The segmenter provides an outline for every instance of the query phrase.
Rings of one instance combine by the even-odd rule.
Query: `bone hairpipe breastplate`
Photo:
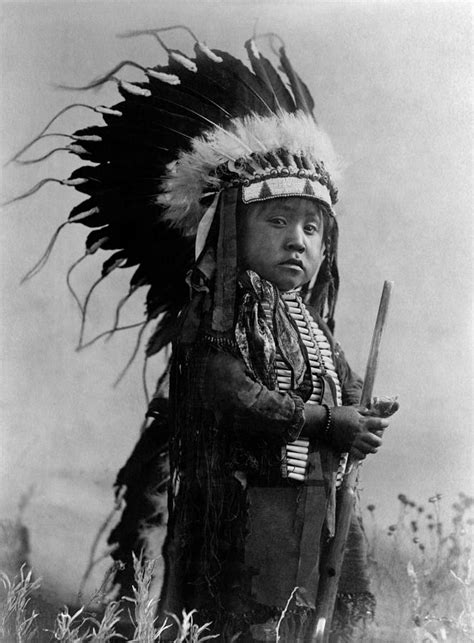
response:
[[[323,393],[320,376],[329,376],[334,383],[336,394],[336,405],[341,405],[342,401],[340,384],[333,361],[331,348],[325,335],[310,315],[298,292],[292,291],[282,295],[287,306],[291,317],[297,325],[300,335],[308,353],[312,375],[313,391],[307,403],[321,404]],[[282,475],[301,482],[305,480],[309,448],[309,440],[302,438],[283,447],[282,448]],[[278,389],[282,391],[290,390],[291,384],[291,373],[278,353],[275,361]],[[347,460],[347,454],[343,454],[339,466],[336,479],[336,486],[340,485]],[[262,305],[268,322],[271,323],[271,312],[267,303],[263,300]]]

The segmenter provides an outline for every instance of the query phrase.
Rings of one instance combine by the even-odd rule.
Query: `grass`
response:
[[[378,524],[376,508],[372,504],[367,507],[366,525],[369,548],[369,559],[373,588],[378,604],[375,621],[357,637],[352,633],[351,641],[403,643],[409,642],[420,643],[444,641],[459,643],[474,641],[474,615],[472,557],[474,499],[461,493],[452,507],[451,522],[445,526],[440,519],[441,496],[437,494],[428,500],[426,507],[416,503],[401,493],[398,497],[399,507],[397,520],[385,529]],[[153,562],[134,559],[135,583],[132,596],[119,601],[113,600],[106,602],[101,611],[88,607],[106,596],[102,588],[89,604],[76,609],[65,606],[56,614],[43,614],[45,606],[38,601],[40,582],[24,564],[15,578],[1,574],[3,612],[0,616],[0,640],[10,643],[25,643],[29,641],[63,641],[68,643],[103,642],[124,640],[134,643],[150,643],[160,640],[165,632],[173,626],[174,643],[202,643],[214,637],[209,634],[209,623],[200,627],[193,621],[194,611],[177,616],[170,616],[168,622],[158,623],[155,618],[157,599],[152,593]],[[127,636],[122,625],[125,620],[129,625]]]
[[[55,617],[51,627],[38,627],[39,613],[32,607],[35,593],[40,589],[40,579],[33,580],[31,570],[26,572],[26,566],[22,566],[19,575],[12,581],[3,573],[1,579],[4,589],[2,600],[3,608],[0,618],[0,641],[7,643],[21,643],[45,641],[62,641],[66,643],[101,643],[123,640],[133,643],[150,643],[161,640],[163,633],[172,626],[172,622],[158,623],[155,616],[157,600],[150,592],[153,570],[153,562],[134,558],[135,584],[132,597],[127,597],[120,601],[109,601],[100,614],[88,610],[86,605],[70,613],[70,607],[64,606]],[[202,643],[216,637],[208,635],[208,624],[199,627],[193,620],[194,611],[187,613],[183,611],[182,618],[170,617],[174,625],[174,643]],[[132,623],[132,632],[130,636],[123,636],[121,624],[124,616],[127,624]]]
[[[444,526],[440,518],[441,494],[429,498],[426,506],[418,504],[402,494],[398,495],[399,509],[397,521],[383,529],[377,523],[375,506],[369,505],[366,510],[370,519],[365,521],[368,528],[369,552],[373,588],[378,604],[375,620],[371,629],[371,637],[363,641],[412,641],[417,642],[444,641],[455,642],[474,641],[474,618],[472,572],[473,519],[474,499],[461,493],[457,502],[453,504],[451,522]]]
[[[26,572],[26,567],[23,565],[20,571],[20,575],[12,581],[6,574],[2,572],[0,578],[4,588],[5,594],[0,624],[0,634],[5,640],[19,642],[37,640],[38,632],[36,621],[38,617],[38,612],[30,608],[32,596],[40,588],[40,581],[32,579],[32,570]]]

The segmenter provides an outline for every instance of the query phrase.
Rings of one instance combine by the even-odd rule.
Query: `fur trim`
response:
[[[203,135],[194,139],[190,151],[182,152],[161,184],[162,192],[158,198],[158,203],[167,207],[164,218],[172,224],[189,232],[194,232],[204,212],[200,202],[204,195],[218,191],[222,186],[222,180],[211,173],[221,164],[249,158],[252,153],[263,154],[284,149],[290,154],[302,154],[318,165],[323,165],[333,181],[339,176],[340,164],[329,139],[325,132],[317,125],[312,117],[300,111],[294,113],[283,113],[277,116],[265,117],[256,114],[231,120],[226,129],[216,126]]]

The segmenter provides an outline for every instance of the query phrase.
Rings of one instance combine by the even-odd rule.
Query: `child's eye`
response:
[[[271,223],[276,225],[279,226],[283,226],[286,224],[286,220],[282,217],[272,217],[270,220]]]
[[[314,234],[318,232],[319,231],[319,227],[315,224],[306,224],[304,228],[307,234]]]

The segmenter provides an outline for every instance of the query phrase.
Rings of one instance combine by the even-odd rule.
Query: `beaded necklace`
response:
[[[285,302],[290,315],[297,327],[308,354],[312,377],[313,391],[307,402],[313,404],[321,404],[323,392],[321,384],[321,377],[328,376],[333,381],[335,389],[337,406],[342,404],[341,386],[333,361],[331,348],[325,335],[309,313],[298,290],[282,293],[282,298]],[[282,476],[302,482],[305,478],[309,449],[309,439],[302,438],[282,447]],[[275,362],[278,390],[283,391],[290,390],[292,381],[291,373],[286,364],[278,352]],[[336,487],[340,487],[347,460],[347,454],[342,454],[336,477]],[[262,306],[268,322],[271,323],[271,311],[268,303],[264,300]]]

